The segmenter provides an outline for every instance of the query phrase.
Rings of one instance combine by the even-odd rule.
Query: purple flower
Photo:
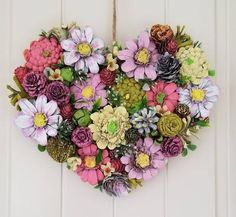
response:
[[[143,179],[146,180],[150,179],[157,174],[158,170],[164,167],[167,161],[166,160],[160,149],[160,147],[156,146],[151,138],[147,137],[144,140],[140,139],[136,142],[135,149],[136,150],[122,157],[121,158],[121,162],[126,165],[124,170],[129,173],[128,174],[129,178]]]
[[[91,111],[93,107],[93,105],[100,97],[101,99],[101,106],[105,106],[107,103],[107,98],[106,100],[107,95],[106,93],[105,86],[101,81],[100,77],[97,73],[96,75],[92,75],[87,81],[78,82],[76,81],[74,85],[74,86],[71,87],[71,91],[74,95],[76,101],[75,104],[75,108],[85,108]]]
[[[217,86],[212,84],[212,80],[208,77],[203,79],[202,79],[199,85],[195,85],[191,83],[186,87],[188,88],[179,88],[179,102],[183,104],[185,104],[189,107],[191,112],[191,116],[200,117],[205,118],[209,116],[210,109],[213,107],[214,102],[216,102],[218,98],[219,92],[219,90]]]
[[[25,90],[29,95],[31,97],[35,97],[43,94],[45,91],[47,83],[47,79],[45,75],[42,73],[40,73],[30,72],[26,74],[23,80],[23,86]]]
[[[53,100],[57,102],[59,106],[60,105],[61,105],[69,103],[70,96],[70,92],[69,88],[62,83],[63,82],[58,81],[54,81],[47,86],[46,95],[49,100]]]
[[[121,69],[126,73],[128,77],[135,77],[136,82],[140,79],[144,79],[146,74],[146,77],[152,80],[156,80],[157,74],[155,70],[156,65],[158,61],[158,53],[156,47],[154,43],[150,38],[148,32],[142,32],[139,36],[138,40],[131,40],[126,42],[126,45],[127,49],[123,50],[118,53],[118,58],[126,61],[121,65]]]
[[[79,147],[83,147],[91,144],[92,140],[92,134],[89,128],[85,127],[79,127],[81,128],[76,128],[72,133],[71,139],[73,143],[74,143]]]
[[[57,131],[58,127],[62,120],[62,118],[59,114],[59,109],[55,101],[51,101],[47,102],[46,96],[42,95],[37,98],[35,102],[32,103],[28,100],[24,98],[19,101],[19,106],[21,109],[21,114],[15,119],[15,123],[18,127],[22,129],[23,134],[27,137],[33,138],[41,145],[47,145],[47,136],[55,137],[57,135]]]
[[[174,157],[182,153],[183,145],[183,143],[180,137],[176,136],[175,137],[169,138],[164,139],[164,140],[161,144],[161,150],[164,156],[167,157]]]
[[[89,69],[91,73],[98,73],[99,69],[98,63],[99,64],[103,64],[105,60],[104,56],[102,55],[102,51],[104,46],[104,42],[99,38],[93,38],[93,31],[91,27],[85,27],[83,31],[79,29],[75,28],[72,29],[70,33],[72,38],[64,40],[61,43],[62,48],[67,52],[64,52],[64,61],[66,65],[73,66],[75,67],[75,70],[82,70]]]

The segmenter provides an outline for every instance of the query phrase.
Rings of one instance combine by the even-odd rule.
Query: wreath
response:
[[[45,151],[56,161],[60,163],[66,163],[69,169],[79,175],[82,180],[112,196],[122,196],[126,195],[146,181],[157,175],[159,171],[167,165],[168,159],[181,155],[185,156],[191,151],[195,150],[197,146],[191,142],[192,136],[196,135],[200,128],[209,126],[209,112],[217,100],[219,93],[218,87],[213,84],[211,77],[215,75],[215,71],[210,69],[208,62],[199,42],[194,42],[191,36],[185,32],[184,27],[177,26],[175,33],[170,26],[158,24],[151,27],[151,31],[142,31],[136,39],[127,41],[124,49],[115,41],[111,48],[105,47],[103,40],[95,36],[92,28],[87,26],[82,29],[74,23],[66,26],[56,27],[47,32],[43,31],[39,39],[31,42],[29,48],[24,51],[25,64],[15,69],[13,78],[17,86],[15,89],[8,85],[11,92],[10,98],[12,105],[16,106],[18,114],[15,120],[16,126],[21,129],[25,136],[36,141],[40,151]]]

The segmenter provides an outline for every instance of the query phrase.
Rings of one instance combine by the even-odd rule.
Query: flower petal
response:
[[[150,41],[148,32],[141,32],[139,36],[138,41],[139,48],[148,48],[149,46]]]
[[[46,146],[47,144],[47,137],[46,130],[43,128],[39,128],[38,130],[37,128],[32,136],[40,145]]]
[[[92,40],[91,45],[94,51],[95,51],[104,47],[104,43],[102,39],[98,38],[96,38]]]
[[[80,71],[78,70],[83,70],[85,65],[84,59],[81,58],[78,62],[76,62],[75,66],[75,70]]]
[[[38,112],[41,113],[42,113],[42,108],[46,105],[47,101],[47,97],[44,95],[42,95],[38,97],[35,103],[35,106]]]
[[[126,47],[130,50],[134,52],[136,52],[138,49],[138,47],[134,40],[129,40],[127,41],[126,42]]]
[[[86,26],[84,29],[85,36],[87,40],[87,42],[91,43],[90,42],[92,41],[93,35],[93,31],[91,27],[90,26]]]
[[[96,170],[92,169],[93,170],[89,170],[88,173],[87,181],[92,185],[96,185],[98,182]]]
[[[75,51],[76,49],[76,44],[70,39],[65,40],[61,41],[61,45],[64,50],[69,51]]]
[[[53,128],[52,126],[48,125],[46,128],[47,135],[52,136],[50,137],[55,137],[57,134],[57,129]]]
[[[105,58],[102,54],[98,53],[93,54],[92,56],[99,65],[100,63],[100,65],[104,63],[105,62]]]
[[[134,57],[134,52],[131,50],[122,50],[118,52],[118,55],[117,55],[120,60],[126,60]]]
[[[157,74],[153,66],[149,65],[148,67],[145,67],[145,73],[147,77],[148,78],[152,80],[155,80],[157,76]]]
[[[34,127],[28,127],[30,128],[26,128],[22,129],[22,134],[23,132],[24,136],[29,137],[31,137],[35,131],[37,129]]]
[[[44,105],[43,104],[42,111],[43,113],[49,116],[50,116],[55,113],[57,112],[58,106],[56,102],[52,100],[51,101],[47,103]]]
[[[81,31],[78,29],[75,28],[71,30],[70,33],[74,42],[77,43],[78,43],[82,40],[80,40],[81,36]]]
[[[66,65],[72,65],[80,59],[80,55],[77,53],[72,51],[70,52],[64,52],[64,61]]]
[[[143,172],[143,178],[144,180],[148,180],[152,178],[152,174],[151,174],[150,170],[147,170]]]
[[[48,124],[50,125],[54,125],[58,126],[61,122],[62,121],[62,117],[59,115],[53,115],[49,117],[48,120]]]
[[[138,66],[134,72],[134,76],[136,81],[138,81],[140,79],[144,79],[144,67],[140,66],[139,67]]]
[[[170,83],[164,88],[164,92],[168,95],[172,94],[173,92],[177,90],[177,85],[174,83]]]
[[[127,60],[121,65],[121,69],[125,72],[129,72],[134,70],[135,68],[136,70],[137,65],[135,63],[133,59],[129,59]]]
[[[94,58],[93,57],[89,57],[85,59],[85,63],[86,65],[89,69],[91,73],[98,73],[99,69],[98,65]]]
[[[24,114],[32,116],[34,116],[35,113],[37,113],[37,111],[34,105],[28,100],[24,98],[20,100],[19,101],[19,106]]]
[[[15,119],[15,123],[17,127],[22,128],[28,128],[33,126],[34,125],[33,121],[33,117],[32,116],[24,115],[20,115]]]

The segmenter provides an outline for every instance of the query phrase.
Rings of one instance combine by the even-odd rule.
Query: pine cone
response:
[[[178,104],[175,109],[175,113],[182,118],[183,118],[187,117],[190,113],[190,111],[189,107],[185,104]]]
[[[157,24],[157,25],[152,26],[150,33],[153,40],[157,43],[162,43],[171,39],[172,39],[173,35],[173,31],[170,26],[166,25]]]
[[[73,109],[71,105],[72,104],[64,104],[66,105],[62,105],[60,108],[60,113],[64,119],[71,119],[73,115]]]
[[[75,146],[74,145],[70,143],[66,144],[61,143],[60,141],[55,138],[50,138],[46,147],[46,149],[49,155],[56,161],[60,163],[61,163],[65,162],[68,158],[73,156],[75,154],[76,150]]]
[[[128,143],[132,143],[132,144],[136,142],[140,137],[140,135],[138,131],[138,129],[132,128],[130,128],[130,129],[126,131],[125,136],[126,142]]]
[[[70,141],[70,138],[72,133],[75,128],[75,123],[74,125],[73,121],[69,120],[66,120],[62,122],[59,127],[58,131],[58,135],[60,139],[66,141]]]
[[[176,41],[175,40],[171,40],[167,43],[166,50],[167,52],[172,55],[175,56],[178,49],[178,45]]]
[[[100,78],[102,83],[108,86],[113,85],[115,81],[116,76],[116,72],[115,71],[111,71],[105,68],[101,70],[100,73]]]
[[[157,65],[157,71],[158,79],[162,80],[166,82],[174,82],[177,80],[179,73],[181,65],[177,59],[173,56],[168,53],[165,53],[160,59],[158,64]]]

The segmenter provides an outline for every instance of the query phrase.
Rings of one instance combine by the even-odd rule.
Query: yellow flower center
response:
[[[96,157],[94,156],[86,156],[84,160],[84,163],[87,168],[94,168],[96,165]]]
[[[149,155],[148,155],[144,153],[141,153],[137,155],[136,160],[136,164],[142,168],[145,168],[149,166],[150,164],[150,162]]]
[[[82,91],[82,96],[87,99],[88,99],[94,96],[94,90],[92,86],[86,86]]]
[[[90,55],[92,50],[90,45],[87,43],[81,43],[77,45],[77,51],[80,55],[85,56],[89,56]]]
[[[47,121],[47,119],[45,115],[41,113],[36,113],[34,117],[34,125],[37,127],[44,127],[46,125]]]
[[[138,63],[143,64],[147,64],[149,62],[150,58],[150,53],[148,49],[146,48],[142,48],[144,49],[141,49],[136,53],[135,58]]]
[[[191,92],[192,99],[195,101],[203,101],[203,100],[205,96],[205,94],[203,90],[201,89],[193,89]]]

